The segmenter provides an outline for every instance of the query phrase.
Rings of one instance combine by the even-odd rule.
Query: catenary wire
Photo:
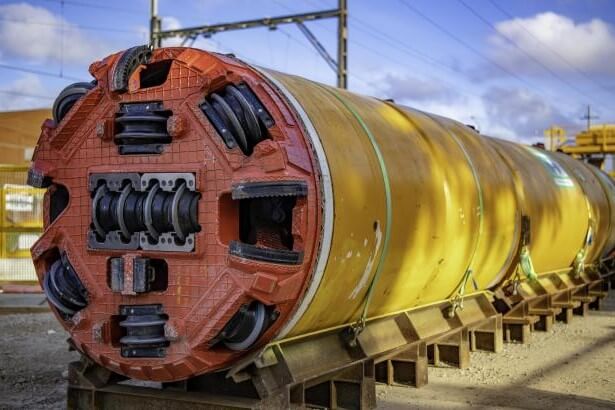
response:
[[[540,39],[535,35],[523,24],[514,16],[493,0],[488,0],[491,4],[503,14],[509,18],[539,44],[549,51],[561,61],[574,71],[585,78],[587,80],[593,83],[600,88],[610,93],[615,94],[615,90],[610,89],[594,79],[587,73],[573,64],[570,60]]]
[[[456,0],[473,15],[489,27],[494,30],[497,35],[504,39],[532,61],[541,67],[553,77],[572,90],[573,90],[579,95],[590,100],[594,98],[561,76],[537,58],[517,44],[514,40],[500,32],[497,27],[482,15],[475,9],[469,5],[463,0]],[[599,105],[603,106],[605,105],[601,101]],[[598,102],[595,99],[594,102]]]

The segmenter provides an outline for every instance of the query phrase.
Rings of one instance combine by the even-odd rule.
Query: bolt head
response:
[[[179,138],[185,133],[186,129],[186,122],[182,116],[178,115],[172,115],[167,122],[167,131],[169,135],[173,138]]]

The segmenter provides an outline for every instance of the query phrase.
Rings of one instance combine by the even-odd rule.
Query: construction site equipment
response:
[[[183,391],[174,404],[200,398],[205,409],[217,399],[190,395],[195,391],[230,397],[239,408],[309,405],[372,408],[374,381],[426,383],[426,363],[448,362],[467,367],[469,349],[500,350],[502,340],[526,339],[530,330],[548,329],[554,319],[599,306],[611,279],[615,223],[615,183],[598,170],[565,156],[484,136],[456,121],[272,71],[252,67],[233,57],[182,47],[155,49],[137,46],[92,64],[93,86],[76,99],[62,102],[63,116],[45,123],[28,178],[33,187],[46,188],[44,233],[31,249],[37,272],[56,317],[70,333],[72,346],[84,355],[83,363],[71,367],[70,406],[104,405],[126,389],[109,385],[124,377],[165,383],[164,392],[152,393],[162,400],[170,390]]]
[[[318,53],[336,74],[337,86],[341,88],[347,88],[348,76],[348,7],[347,0],[337,0],[338,7],[334,9],[272,17],[270,16],[263,18],[183,28],[177,28],[169,30],[162,30],[162,20],[158,14],[158,0],[150,0],[150,45],[155,48],[161,47],[163,39],[183,37],[182,46],[186,44],[189,39],[193,42],[200,36],[208,38],[217,33],[262,27],[266,27],[270,30],[275,30],[280,26],[288,24],[296,24],[297,28],[302,32]],[[335,60],[305,23],[334,17],[337,21],[337,55]]]
[[[575,138],[575,144],[570,146],[562,146],[561,148],[563,152],[580,156],[595,154],[615,154],[615,125],[609,124],[601,124],[599,125],[594,125],[589,129],[578,133]]]
[[[566,137],[558,142],[552,150],[556,150],[560,151],[587,162],[602,169],[613,167],[607,163],[607,158],[612,157],[615,152],[615,125],[611,124],[598,124],[587,127],[588,129],[580,132],[576,135],[573,143],[567,143]],[[557,133],[557,127],[554,127],[549,130],[545,131],[545,135],[552,141],[550,137]],[[613,176],[612,169],[609,175]]]
[[[550,151],[556,151],[567,142],[567,134],[565,129],[557,126],[553,126],[544,131],[545,141],[546,139],[546,148]]]

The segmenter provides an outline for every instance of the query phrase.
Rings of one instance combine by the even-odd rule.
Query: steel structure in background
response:
[[[602,169],[608,167],[607,158],[615,156],[615,124],[597,124],[589,126],[590,128],[577,134],[572,144],[568,145],[564,145],[559,148],[566,153],[590,163]],[[608,171],[611,176],[615,174],[612,168]]]
[[[170,30],[161,30],[161,19],[158,15],[158,0],[150,0],[150,44],[155,48],[161,47],[163,39],[175,37],[184,37],[184,42],[190,39],[195,39],[199,36],[210,37],[214,34],[223,32],[260,27],[267,27],[274,30],[278,25],[289,24],[296,24],[300,30],[332,69],[337,73],[337,87],[347,89],[347,79],[348,75],[347,64],[347,39],[348,35],[347,18],[348,11],[347,6],[347,0],[338,0],[338,8],[313,12],[255,19],[235,22],[214,24]],[[330,18],[338,18],[337,55],[337,60],[333,59],[316,37],[307,27],[304,23],[308,21],[320,20]]]
[[[593,119],[597,119],[600,117],[596,115],[592,115],[591,110],[591,106],[589,105],[587,105],[587,110],[586,112],[580,119],[586,120],[587,122],[587,126],[586,130],[589,131],[591,128],[591,120]]]
[[[615,124],[591,124],[590,120],[598,117],[592,116],[588,105],[588,110],[586,114],[582,119],[588,120],[588,128],[577,133],[573,138],[569,139],[564,128],[555,125],[544,131],[545,141],[545,148],[551,151],[561,151],[576,158],[592,164],[606,171],[613,177],[615,177],[615,172],[607,159],[615,157]]]

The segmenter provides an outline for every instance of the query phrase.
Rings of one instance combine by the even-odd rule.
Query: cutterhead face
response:
[[[137,46],[92,64],[90,71],[95,81],[70,85],[60,94],[53,108],[54,119],[45,122],[29,176],[31,185],[48,188],[45,198],[45,232],[31,250],[39,279],[58,319],[67,329],[76,348],[101,365],[129,377],[163,381],[177,380],[230,366],[240,356],[267,344],[291,317],[311,275],[319,242],[321,217],[319,174],[312,149],[300,120],[278,89],[261,73],[234,58],[186,48],[151,49]]]

